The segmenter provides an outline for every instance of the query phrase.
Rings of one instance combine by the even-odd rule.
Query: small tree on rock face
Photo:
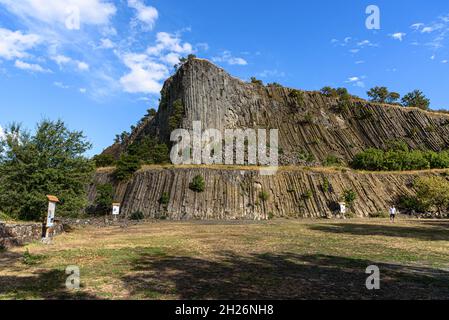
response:
[[[406,107],[414,107],[425,110],[428,110],[430,105],[430,100],[419,90],[414,90],[413,92],[409,93],[402,98],[402,104]]]
[[[126,155],[122,155],[120,159],[117,163],[116,169],[114,173],[115,178],[120,181],[123,181],[129,179],[136,171],[140,169],[141,166],[140,161],[138,157],[133,155],[128,155],[124,154]]]
[[[94,156],[92,160],[94,161],[96,167],[99,168],[112,166],[115,164],[115,160],[113,156],[109,154],[100,154],[95,156]]]
[[[357,199],[357,195],[352,189],[348,189],[344,191],[343,195],[343,199],[347,205],[348,207],[352,208],[354,204],[356,199]]]
[[[257,84],[255,85],[263,86],[263,81],[261,80],[256,79],[258,78],[253,77],[252,76],[250,80],[252,84]]]
[[[204,178],[200,175],[196,175],[198,176],[195,176],[189,186],[190,189],[195,192],[199,193],[204,192],[205,188],[205,183]]]

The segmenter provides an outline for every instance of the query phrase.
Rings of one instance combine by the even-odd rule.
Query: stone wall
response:
[[[35,241],[40,240],[43,236],[43,223],[30,223],[26,224],[22,223],[18,224],[4,223],[0,223],[0,248],[9,248],[14,246],[18,246]],[[56,224],[52,231],[52,235],[54,236],[63,232],[63,224]]]

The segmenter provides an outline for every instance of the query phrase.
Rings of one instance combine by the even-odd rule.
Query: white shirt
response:
[[[395,209],[397,208],[394,207],[390,208],[390,214],[392,215],[396,215],[397,210]]]

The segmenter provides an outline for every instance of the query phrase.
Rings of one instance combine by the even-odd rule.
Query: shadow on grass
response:
[[[80,291],[69,291],[65,286],[67,276],[64,271],[56,270],[52,270],[50,271],[36,273],[34,276],[19,277],[17,276],[0,276],[0,295],[7,299],[38,299],[61,300],[93,300],[98,299],[97,297]]]
[[[371,261],[321,255],[298,255],[289,253],[273,254],[236,255],[231,253],[223,253],[214,261],[189,257],[159,257],[152,255],[143,255],[133,263],[133,274],[126,276],[122,279],[126,288],[134,295],[150,298],[156,298],[163,295],[183,299],[301,299],[449,299],[449,272],[427,268],[375,263]],[[381,269],[381,290],[371,291],[366,289],[365,282],[368,275],[364,273],[368,266],[375,264]]]
[[[436,223],[430,227],[423,227],[417,226],[415,227],[392,225],[387,226],[385,225],[359,224],[343,223],[339,224],[315,225],[308,227],[313,230],[330,233],[343,234],[349,234],[359,236],[384,236],[395,237],[412,238],[420,240],[434,241],[438,240],[449,241],[449,234],[447,225]]]

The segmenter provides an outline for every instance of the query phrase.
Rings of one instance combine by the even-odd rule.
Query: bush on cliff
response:
[[[113,156],[109,154],[100,154],[95,156],[94,156],[92,160],[94,161],[96,167],[98,168],[107,167],[115,165],[115,160]]]
[[[205,188],[205,183],[204,178],[200,175],[196,175],[198,176],[195,176],[189,186],[190,189],[195,192],[199,193],[204,192]]]
[[[82,132],[70,131],[62,121],[52,121],[44,120],[38,124],[34,136],[17,125],[11,125],[6,130],[6,138],[0,142],[0,209],[15,218],[26,220],[40,220],[46,215],[48,203],[46,196],[50,194],[57,196],[61,202],[57,207],[57,216],[75,216],[82,212],[87,204],[86,186],[91,180],[94,170],[94,164],[83,154],[92,147]]]
[[[430,151],[411,150],[391,149],[385,151],[378,149],[370,148],[356,155],[352,162],[352,167],[359,170],[382,171],[400,171],[415,170],[440,169],[449,168],[449,152],[447,151],[438,152]]]
[[[120,181],[124,181],[127,180],[132,177],[133,174],[140,169],[141,165],[141,163],[138,157],[137,156],[125,154],[126,155],[122,155],[120,159],[117,163],[116,169],[114,173],[115,178]]]

